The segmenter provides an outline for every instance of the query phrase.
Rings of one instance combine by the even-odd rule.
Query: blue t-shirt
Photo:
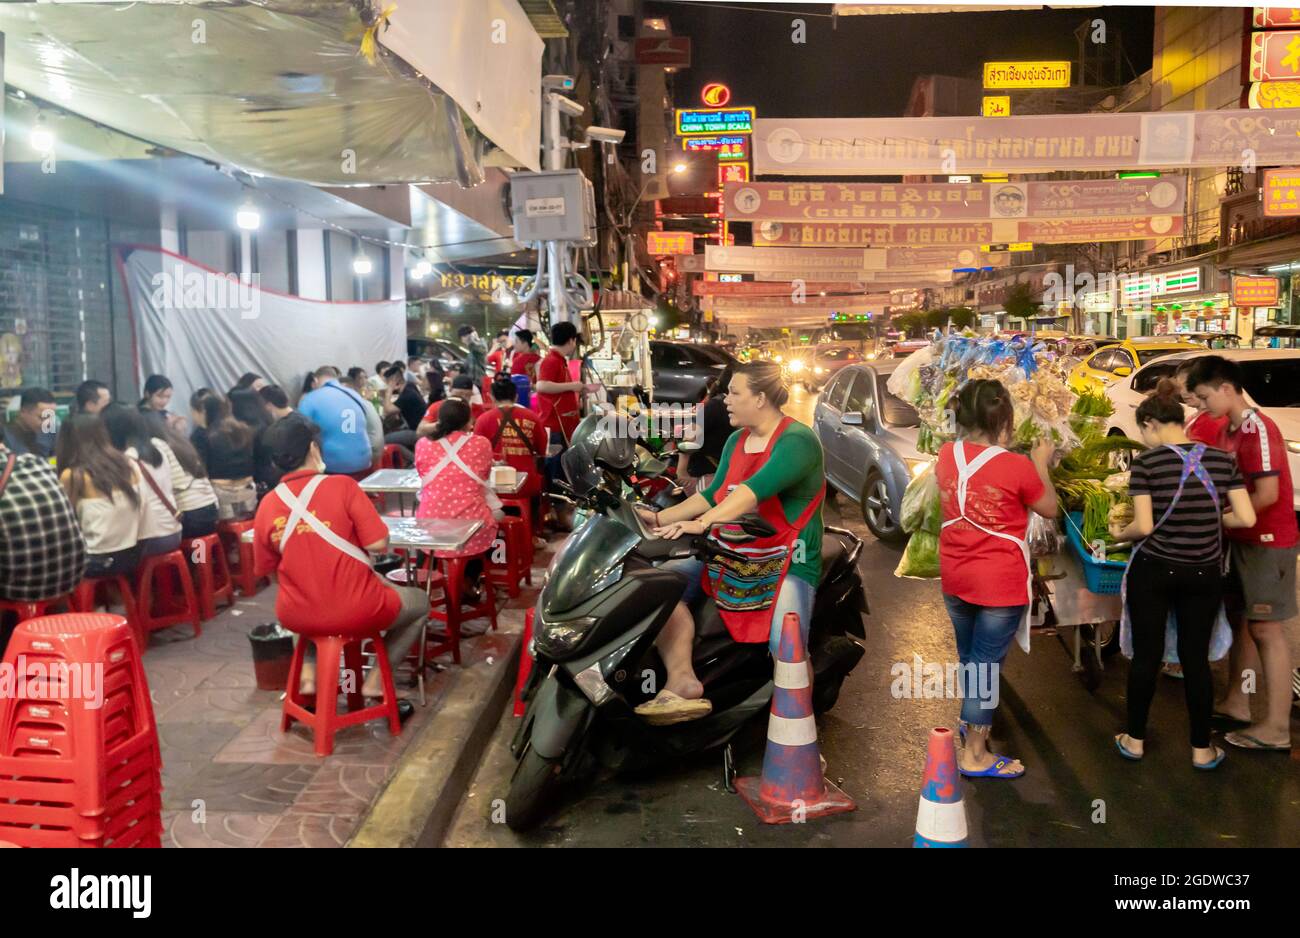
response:
[[[352,390],[345,388],[332,378],[322,386],[310,392],[301,399],[298,409],[301,414],[316,423],[321,431],[321,449],[327,473],[354,473],[368,468],[372,463],[371,447],[367,431],[365,408],[371,406]]]

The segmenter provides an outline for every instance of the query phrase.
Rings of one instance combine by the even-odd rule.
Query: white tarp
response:
[[[283,387],[294,400],[307,372],[329,363],[344,371],[355,364],[372,370],[374,361],[406,358],[405,299],[366,302],[323,302],[264,290],[165,250],[150,246],[118,245],[119,269],[127,292],[140,382],[149,374],[164,374],[174,385],[172,412],[187,415],[190,394],[204,385],[225,393],[245,372],[254,372]]]

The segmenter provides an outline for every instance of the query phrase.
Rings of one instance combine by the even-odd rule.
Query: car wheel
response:
[[[898,543],[906,539],[906,535],[893,514],[891,501],[883,475],[877,470],[873,470],[868,474],[862,494],[861,506],[864,522],[871,531],[879,540],[890,543]]]

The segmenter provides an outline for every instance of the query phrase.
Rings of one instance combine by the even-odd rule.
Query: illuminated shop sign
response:
[[[751,107],[724,109],[678,109],[675,113],[675,133],[682,136],[725,134],[752,134],[755,108]]]

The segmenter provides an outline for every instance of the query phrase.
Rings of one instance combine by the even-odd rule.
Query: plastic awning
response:
[[[135,2],[0,3],[0,30],[6,37],[5,81],[40,100],[164,147],[258,174],[336,186],[455,181],[468,186],[482,180],[484,165],[536,166],[542,42],[514,0],[482,0],[507,18],[516,40],[510,47],[511,73],[522,76],[509,97],[483,95],[479,85],[491,76],[455,76],[456,92],[436,82],[436,69],[407,61],[386,47],[382,32],[374,64],[359,54],[362,24],[349,0],[271,0],[189,3],[139,1]],[[475,42],[490,46],[491,36],[456,20],[479,6],[442,0],[405,0],[391,17],[446,16],[449,30],[427,34],[418,58],[438,62],[442,44],[457,47],[456,63],[472,58]],[[532,62],[531,89],[525,80]]]

